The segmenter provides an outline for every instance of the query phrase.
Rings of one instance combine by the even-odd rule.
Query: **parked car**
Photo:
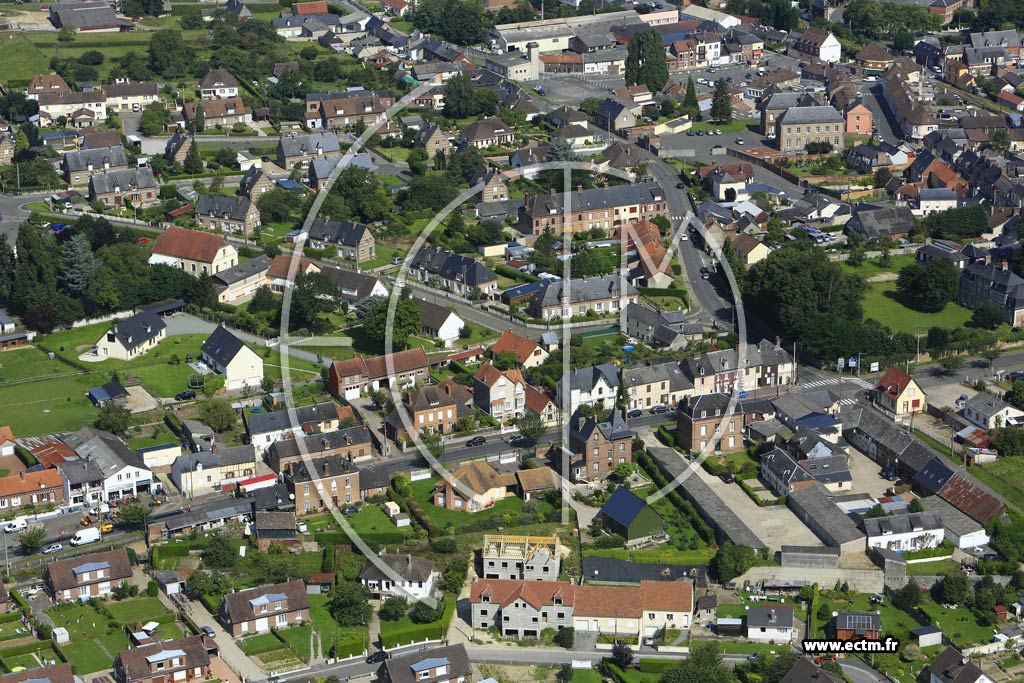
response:
[[[732,474],[728,472],[722,472],[719,476],[722,481],[727,484],[734,483],[735,480]]]
[[[342,513],[346,515],[355,514],[361,512],[361,507],[352,505],[346,507],[342,509]]]
[[[63,548],[62,544],[58,543],[55,543],[48,546],[43,550],[43,554],[52,554],[61,551]]]
[[[640,417],[643,415],[643,411],[638,409],[634,409],[627,412],[626,417],[631,419]]]
[[[369,655],[366,659],[366,663],[371,664],[376,664],[381,663],[390,658],[390,654],[386,651],[380,650]]]
[[[191,400],[195,399],[197,394],[194,390],[188,390],[177,393],[174,400],[180,401]]]
[[[740,139],[739,137],[735,139],[735,143],[740,146],[745,145],[745,141],[741,138]]]
[[[527,436],[520,434],[516,434],[509,439],[508,443],[513,446],[518,447],[525,447],[531,445],[531,440]]]
[[[650,413],[657,415],[668,413],[670,409],[666,406],[662,405],[658,405],[651,408]]]
[[[216,633],[212,627],[208,626],[202,626],[200,629],[201,633],[206,636],[212,638],[216,638]]]
[[[465,444],[469,447],[473,447],[482,445],[486,443],[486,438],[483,436],[475,436],[468,440]]]

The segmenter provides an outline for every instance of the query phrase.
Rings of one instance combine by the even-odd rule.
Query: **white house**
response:
[[[7,426],[0,426],[0,456],[11,456],[15,455],[15,450],[16,442],[11,428]]]
[[[794,614],[793,607],[777,605],[767,605],[765,606],[752,606],[747,610],[746,621],[746,631],[747,639],[759,642],[776,643],[789,643],[794,636]]]
[[[465,327],[465,323],[454,311],[439,305],[419,299],[413,299],[414,303],[420,311],[422,332],[425,336],[443,340],[445,348],[450,348],[460,337],[461,330]]]
[[[201,346],[201,360],[225,378],[225,387],[229,392],[247,387],[259,387],[264,377],[263,359],[223,326],[219,326]]]
[[[996,396],[988,393],[979,392],[966,401],[962,413],[964,418],[985,430],[992,430],[1005,425],[1016,425],[1024,416],[1024,412],[1012,406]]]
[[[136,497],[140,491],[149,491],[152,483],[152,473],[136,456],[127,445],[114,435],[107,432],[89,427],[86,427],[63,438],[64,443],[72,449],[80,459],[95,464],[103,478],[100,498],[103,502],[116,501],[129,497]]]
[[[966,549],[984,546],[989,542],[990,538],[983,525],[939,496],[932,495],[920,499],[925,510],[939,514],[943,523],[945,539],[951,541],[957,548]]]
[[[943,521],[937,512],[921,512],[864,519],[863,522],[868,548],[882,548],[897,551],[909,551],[927,548],[934,548],[941,544],[945,537]]]
[[[569,401],[570,405],[569,414],[573,414],[582,405],[592,405],[598,408],[608,408],[614,405],[618,388],[620,384],[619,368],[611,363],[604,364],[575,370],[570,373],[567,385],[564,378],[560,379],[557,385],[558,406],[564,405],[565,391],[569,391]]]
[[[432,561],[409,554],[391,554],[383,553],[376,557],[367,559],[359,575],[359,580],[371,593],[382,597],[399,596],[412,600],[420,600],[431,596],[436,582],[440,575]]]
[[[911,211],[917,216],[927,216],[933,213],[944,211],[951,209],[958,208],[959,204],[959,198],[957,194],[954,190],[947,188],[921,188],[918,193],[917,207]]]
[[[149,310],[144,310],[124,320],[115,323],[96,343],[96,355],[102,359],[112,359],[128,361],[143,355],[155,347],[166,338],[166,325],[159,315]]]

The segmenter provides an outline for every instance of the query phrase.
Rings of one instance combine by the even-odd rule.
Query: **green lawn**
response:
[[[283,648],[283,646],[279,639],[272,633],[267,633],[236,640],[236,641],[241,650],[247,654],[255,654],[260,652]]]
[[[956,572],[960,570],[959,564],[951,560],[935,560],[937,561],[907,564],[907,572],[909,576],[941,576],[951,572]]]
[[[310,595],[312,628],[318,632],[325,657],[331,647],[337,642],[339,656],[346,656],[363,652],[366,635],[365,637],[364,626],[346,627],[339,626],[327,610],[328,595]]]
[[[50,58],[31,42],[27,34],[6,32],[0,35],[0,63],[4,63],[4,83],[10,87],[18,83],[26,84],[37,74],[48,73]]]
[[[962,606],[952,609],[948,609],[939,604],[927,599],[920,609],[929,616],[932,624],[942,629],[944,634],[958,647],[965,647],[976,644],[990,642],[995,632],[993,628],[978,625],[973,615],[968,608]]]
[[[593,669],[573,669],[571,683],[602,683],[603,678],[600,673]]]
[[[844,271],[860,275],[866,278],[886,272],[897,273],[906,266],[914,263],[916,257],[911,254],[899,254],[897,255],[890,255],[890,263],[888,267],[883,267],[878,264],[878,259],[866,259],[857,267],[852,266],[845,262],[842,263]]]
[[[114,619],[121,624],[132,625],[138,622],[144,623],[156,617],[170,613],[156,597],[144,597],[109,603],[108,609]]]
[[[723,136],[730,133],[735,133],[745,131],[752,126],[751,122],[744,120],[735,120],[727,124],[715,124],[708,122],[694,122],[691,129],[693,132],[702,131],[706,132],[710,130],[721,130]]]
[[[882,282],[868,283],[863,303],[864,318],[872,318],[889,327],[894,331],[912,333],[919,328],[925,331],[931,327],[955,328],[963,326],[971,317],[973,311],[950,302],[943,311],[938,313],[922,313],[909,308],[900,303],[894,296],[897,283],[892,281]]]
[[[491,508],[474,513],[458,510],[450,510],[434,505],[432,501],[432,492],[440,478],[420,481],[411,484],[412,496],[440,530],[450,526],[455,528],[457,533],[460,526],[473,522],[509,513],[517,514],[523,511],[524,501],[518,497],[509,497],[498,501]],[[539,511],[545,512],[551,508],[547,503],[539,502]]]
[[[404,257],[407,252],[378,243],[375,247],[375,251],[376,257],[360,264],[360,267],[364,270],[370,270],[391,264],[392,259],[396,257]]]
[[[885,597],[883,603],[879,605],[871,604],[869,594],[859,594],[851,603],[836,599],[830,599],[827,594],[822,594],[819,598],[819,605],[826,604],[829,613],[845,610],[862,611],[881,611],[883,632],[908,631],[920,626],[909,614],[894,606],[889,598]],[[816,637],[824,637],[827,621],[817,620],[817,626]]]
[[[80,675],[108,669],[112,666],[113,660],[118,652],[128,649],[130,644],[127,636],[119,623],[102,615],[89,604],[65,607],[61,606],[49,609],[48,614],[56,626],[62,626],[68,629],[71,643],[61,648],[75,667],[76,672]]]
[[[310,624],[286,629],[279,631],[280,636],[286,641],[289,647],[296,655],[300,659],[305,662],[309,661],[311,657],[311,639],[313,628]]]
[[[1007,502],[1019,509],[1024,510],[1024,461],[1016,458],[1000,458],[994,462],[972,467],[969,472],[1005,498]]]
[[[608,557],[640,563],[671,564],[708,564],[714,556],[716,552],[706,548],[695,550],[681,550],[667,544],[654,549],[637,550],[615,549],[589,549],[583,551],[584,556]]]
[[[347,516],[348,522],[363,540],[372,545],[397,545],[413,534],[412,526],[396,527],[386,515],[381,507],[374,505],[363,507],[361,512]]]
[[[88,389],[109,380],[103,376],[78,372],[59,361],[50,361],[42,351],[33,347],[0,352],[0,413],[5,424],[9,424],[18,436],[27,436],[59,431],[73,431],[94,420],[96,416],[95,408],[86,396]]]

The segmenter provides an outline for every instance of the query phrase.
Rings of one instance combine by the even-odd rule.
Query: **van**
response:
[[[8,523],[4,528],[5,533],[13,533],[22,531],[28,528],[27,522],[23,519],[18,519]]]
[[[91,527],[77,531],[69,541],[72,546],[80,546],[100,540],[101,532],[99,528],[95,527]]]

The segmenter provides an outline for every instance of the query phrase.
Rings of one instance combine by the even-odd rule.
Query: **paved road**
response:
[[[18,227],[22,221],[29,216],[29,211],[23,208],[26,204],[44,199],[48,194],[44,193],[28,194],[19,196],[0,194],[0,234],[7,235],[9,242],[13,245],[16,239]]]

